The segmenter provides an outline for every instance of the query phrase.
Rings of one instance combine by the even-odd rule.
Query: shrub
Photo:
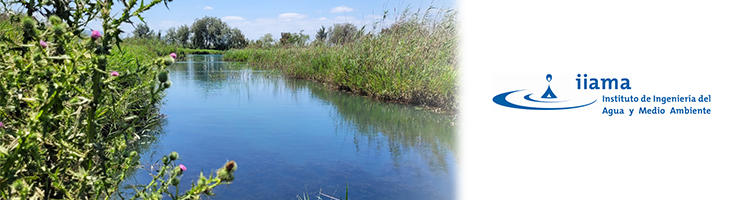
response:
[[[157,109],[165,91],[172,83],[167,79],[156,74],[165,74],[165,67],[174,61],[172,57],[163,56],[159,57],[136,55],[120,49],[111,53],[112,48],[121,43],[119,26],[152,7],[166,1],[154,0],[146,5],[135,6],[135,1],[120,1],[124,8],[120,18],[110,16],[113,1],[98,1],[93,3],[83,0],[76,0],[69,5],[48,1],[37,4],[33,1],[13,1],[10,6],[26,9],[24,14],[6,14],[0,23],[0,53],[0,119],[0,199],[98,199],[113,198],[122,193],[117,187],[138,165],[141,136],[154,133],[161,120]],[[197,198],[204,194],[211,194],[211,188],[230,183],[228,179],[202,177],[204,185],[195,185],[186,193],[171,193],[169,187],[178,185],[181,171],[173,170],[176,159],[168,159],[157,167],[160,171],[150,184],[133,188],[136,194],[133,198],[158,198],[165,194],[175,199]],[[82,35],[86,23],[96,15],[102,22],[103,30]],[[30,16],[51,16],[43,23]]]

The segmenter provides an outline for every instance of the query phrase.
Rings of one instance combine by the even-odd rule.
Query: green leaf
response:
[[[123,120],[127,122],[128,121],[130,121],[138,117],[139,116],[133,115],[128,117],[125,117]]]

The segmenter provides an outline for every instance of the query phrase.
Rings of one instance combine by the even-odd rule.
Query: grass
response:
[[[341,45],[315,45],[304,47],[230,50],[224,53],[224,60],[245,61],[262,68],[278,69],[290,77],[316,80],[332,84],[338,88],[382,100],[432,107],[444,111],[454,111],[457,107],[457,38],[455,13],[438,11],[436,15],[424,14],[409,14],[405,12],[395,23],[378,34],[367,34],[357,38],[355,42]],[[424,13],[435,13],[428,11]]]
[[[124,51],[134,55],[138,55],[140,60],[151,59],[162,56],[166,56],[172,53],[176,53],[179,60],[189,54],[222,54],[226,51],[217,50],[203,49],[196,49],[184,48],[174,44],[167,44],[165,41],[151,38],[125,38],[123,42],[120,47]],[[116,47],[115,50],[119,50]]]

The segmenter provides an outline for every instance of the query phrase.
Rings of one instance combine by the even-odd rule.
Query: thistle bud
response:
[[[179,166],[175,166],[175,168],[173,168],[173,173],[177,175],[182,175],[183,171]]]
[[[169,159],[172,160],[177,160],[179,157],[178,153],[173,151],[173,153],[172,151],[169,155]]]
[[[24,31],[28,31],[32,29],[35,29],[36,23],[36,21],[32,18],[27,16],[22,19],[22,26],[24,30]]]
[[[166,71],[162,71],[160,72],[159,72],[158,76],[158,80],[163,83],[167,81],[168,79],[168,72]]]
[[[106,56],[102,55],[100,55],[100,57],[99,55],[97,59],[98,63],[97,61],[98,66],[102,67],[107,65],[107,60]]]
[[[131,151],[129,156],[132,157],[137,157],[138,155],[139,154],[135,151]]]
[[[226,163],[224,167],[226,169],[230,172],[232,173],[236,171],[237,167],[237,165],[235,161],[230,161]]]
[[[63,35],[65,31],[65,30],[62,25],[57,24],[59,25],[53,25],[52,29],[54,34],[56,35],[54,36],[58,36],[58,37]]]
[[[170,57],[166,58],[164,58],[164,64],[165,66],[169,66],[174,63],[175,59],[174,61],[174,58]]]
[[[27,39],[29,39],[33,38],[37,36],[37,31],[35,27],[36,27],[36,21],[32,18],[27,16],[22,19],[22,25],[24,33],[24,37]]]
[[[170,81],[166,81],[168,82],[163,83],[163,87],[166,89],[170,88],[172,84],[172,82]]]
[[[229,161],[221,168],[217,171],[217,175],[220,180],[223,181],[230,182],[234,180],[234,177],[233,172],[235,172],[237,168],[237,165],[235,161]]]
[[[177,176],[173,177],[170,181],[170,184],[174,186],[175,186],[179,185],[180,181],[179,177],[175,177]]]
[[[227,171],[226,169],[222,168],[217,171],[217,175],[220,180],[224,182],[230,182],[234,180],[234,176],[232,173]]]
[[[49,19],[49,22],[53,25],[57,25],[61,23],[62,22],[61,18],[56,15],[52,15]]]

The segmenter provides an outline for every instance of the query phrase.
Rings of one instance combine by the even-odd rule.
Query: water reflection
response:
[[[452,117],[402,105],[385,103],[330,90],[324,85],[303,80],[286,79],[274,73],[252,70],[238,63],[222,62],[219,56],[190,56],[186,62],[179,62],[170,67],[170,77],[174,83],[168,92],[165,112],[169,115],[166,135],[162,142],[160,152],[164,154],[174,150],[182,154],[189,169],[212,169],[229,159],[237,160],[239,167],[235,183],[226,188],[217,189],[215,199],[292,199],[306,191],[314,195],[319,191],[339,197],[348,183],[353,199],[453,199],[457,166],[455,134]],[[186,178],[198,172],[187,170]]]
[[[261,71],[253,71],[239,63],[233,62],[222,62],[219,55],[211,56],[191,55],[186,63],[185,68],[175,67],[173,74],[181,75],[183,79],[195,80],[198,86],[202,88],[205,95],[211,95],[212,91],[226,87],[235,94],[244,94],[246,99],[250,98],[249,87],[254,86],[260,86],[270,91],[276,96],[283,92],[289,92],[295,100],[300,95],[310,95],[317,100],[334,107],[337,113],[330,116],[339,124],[338,128],[352,128],[356,129],[353,140],[358,150],[363,140],[368,145],[378,148],[387,148],[392,157],[395,167],[404,160],[399,159],[401,152],[412,150],[419,151],[434,169],[447,170],[447,156],[456,156],[456,140],[453,127],[454,119],[447,115],[435,113],[408,106],[381,102],[341,92],[333,91],[321,84],[303,80],[286,79],[278,75]]]

